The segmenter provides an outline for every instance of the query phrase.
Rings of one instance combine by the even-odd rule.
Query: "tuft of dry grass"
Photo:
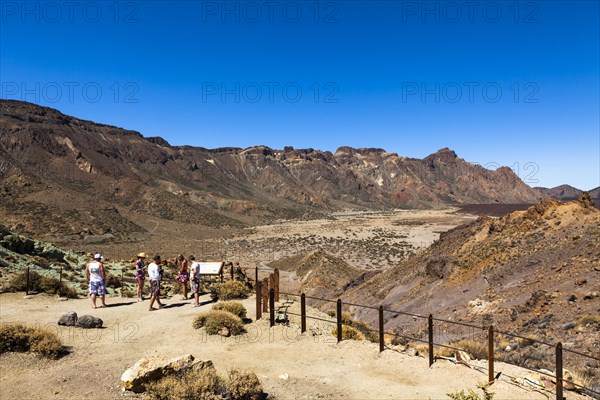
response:
[[[218,292],[220,299],[224,300],[243,299],[247,298],[249,293],[248,289],[242,282],[236,281],[227,281],[219,286]]]
[[[60,294],[69,298],[77,298],[77,291],[63,282],[56,278],[41,275],[35,271],[30,271],[30,275],[29,290],[35,292],[41,292],[51,294]],[[9,283],[8,288],[12,291],[26,291],[27,287],[27,272],[23,272],[14,276]]]
[[[194,319],[192,324],[193,328],[198,329],[204,327],[207,333],[211,335],[218,334],[223,327],[228,328],[231,335],[238,335],[244,332],[243,322],[241,318],[227,311],[217,310],[210,310],[200,314]]]
[[[18,323],[16,324],[0,326],[0,354],[7,352],[33,352],[49,358],[57,358],[64,353],[65,349],[59,337],[53,332],[46,328],[32,327]]]
[[[589,324],[592,325],[600,325],[600,315],[580,315],[576,317],[576,322],[580,325],[584,326]]]
[[[365,340],[365,336],[357,329],[351,326],[347,325],[342,325],[342,340]],[[332,330],[332,334],[337,337],[337,326]]]
[[[258,378],[254,372],[234,370],[229,370],[228,379],[225,385],[227,394],[233,399],[244,400],[252,400],[261,398],[263,394],[263,389]]]
[[[227,302],[223,302],[213,305],[212,309],[219,311],[226,311],[238,316],[243,319],[247,317],[247,311],[241,302],[233,301],[229,301]]]

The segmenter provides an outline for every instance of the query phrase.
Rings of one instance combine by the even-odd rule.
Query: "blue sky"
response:
[[[454,149],[461,158],[492,168],[498,165],[510,165],[527,184],[551,187],[565,183],[587,190],[600,185],[600,42],[598,1],[260,1],[121,1],[37,2],[3,1],[0,6],[0,97],[28,101],[52,107],[77,117],[137,130],[146,136],[161,136],[174,145],[187,144],[208,147],[267,145],[276,149],[287,145],[335,151],[338,146],[381,147],[401,155],[421,158],[446,146]]]

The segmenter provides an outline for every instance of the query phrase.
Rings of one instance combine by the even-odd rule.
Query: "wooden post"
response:
[[[256,320],[257,320],[261,319],[262,315],[262,308],[261,304],[262,296],[262,283],[258,281],[257,281],[255,287],[256,285]]]
[[[267,312],[268,310],[268,303],[269,283],[268,278],[264,278],[263,280],[262,289],[262,300],[263,312]]]
[[[434,361],[434,347],[433,342],[434,344],[433,331],[433,317],[431,313],[428,318],[428,333],[429,339],[428,337],[429,347],[429,364],[430,368],[433,365]]]
[[[338,299],[337,302],[337,339],[338,343],[342,341],[342,303],[341,299]]]
[[[27,267],[26,278],[26,295],[29,295],[30,281],[30,267]]]
[[[301,333],[304,333],[306,330],[306,297],[304,293],[302,293],[301,296]]]
[[[494,330],[493,325],[490,325],[488,329],[488,381],[491,385],[495,381],[494,367]]]
[[[269,291],[269,297],[270,317],[270,327],[273,327],[275,324],[275,298],[274,289],[271,288]]]
[[[380,352],[384,352],[384,325],[383,310],[383,306],[380,305],[379,310],[379,348]]]
[[[275,279],[274,280],[275,300],[277,302],[279,302],[279,289],[280,277],[279,270],[277,269],[274,270],[274,275]]]
[[[555,371],[556,379],[556,400],[563,400],[563,363],[562,344],[560,341],[556,346],[556,373]]]

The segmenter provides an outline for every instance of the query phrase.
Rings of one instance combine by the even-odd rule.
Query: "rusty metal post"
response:
[[[269,283],[268,278],[264,278],[263,280],[262,287],[262,300],[263,312],[267,312],[268,310],[268,297]]]
[[[275,268],[274,273],[274,283],[275,297],[275,301],[278,302],[279,302],[279,296],[280,292],[279,288],[280,278],[279,270]]]
[[[259,282],[258,277],[258,267],[255,267],[255,282],[257,283]]]
[[[301,296],[301,333],[304,333],[306,330],[306,297],[304,293],[302,293]]]
[[[121,293],[120,297],[123,297],[123,293],[122,292],[123,292],[124,284],[124,274],[123,269],[121,269]]]
[[[26,295],[29,295],[30,281],[30,267],[27,267],[26,278]]]
[[[341,299],[338,299],[337,302],[337,313],[336,311],[337,317],[337,339],[338,343],[342,341],[342,303]]]
[[[59,283],[58,292],[58,296],[61,297],[62,291],[62,282],[63,268],[64,267],[60,266],[59,275]]]
[[[556,400],[563,400],[563,363],[562,344],[560,341],[556,346],[556,371],[555,376],[556,374]]]
[[[270,327],[273,327],[275,324],[275,298],[274,289],[271,288],[269,291],[269,303],[270,311]]]
[[[231,280],[233,281],[235,280],[234,275],[234,267],[233,263],[229,263],[231,264],[230,270]]]
[[[433,317],[431,313],[428,318],[428,328],[429,356],[429,367],[433,366],[434,360],[434,347],[433,326]]]
[[[383,310],[383,306],[380,305],[379,310],[379,348],[380,352],[384,352],[384,325]]]
[[[269,288],[274,290],[275,286],[275,278],[274,273],[271,273],[269,276]]]
[[[262,307],[261,303],[262,297],[262,283],[257,281],[255,287],[256,285],[256,320],[257,320],[261,319],[262,315]]]
[[[492,324],[488,328],[488,381],[491,385],[495,381],[494,367],[494,329]]]

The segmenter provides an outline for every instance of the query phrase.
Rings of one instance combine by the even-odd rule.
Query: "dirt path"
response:
[[[321,330],[325,335],[300,334],[294,318],[289,327],[278,326],[270,330],[265,319],[247,325],[248,334],[235,338],[224,338],[204,335],[202,330],[193,330],[191,320],[201,310],[209,309],[212,305],[206,304],[199,309],[192,308],[190,301],[179,300],[179,296],[165,300],[168,308],[152,312],[147,312],[147,302],[138,303],[133,299],[108,298],[109,308],[92,310],[85,299],[61,301],[54,297],[39,295],[27,298],[20,294],[0,294],[0,323],[5,324],[19,322],[48,326],[55,330],[71,350],[70,354],[56,361],[46,360],[32,355],[11,353],[0,356],[0,399],[81,399],[88,398],[117,399],[137,396],[121,391],[119,380],[122,372],[142,357],[160,354],[175,356],[191,353],[198,359],[212,360],[222,375],[232,368],[254,370],[272,399],[310,399],[323,398],[368,399],[447,399],[446,393],[468,388],[475,388],[477,383],[486,381],[486,374],[444,361],[438,362],[430,369],[425,359],[389,350],[379,353],[377,345],[369,342],[347,341],[337,344],[328,325],[309,324],[310,331]],[[106,329],[89,331],[57,326],[56,322],[61,315],[73,310],[79,315],[90,314],[103,319]],[[496,394],[495,399],[547,399],[542,394],[526,390],[503,378],[491,388]],[[496,369],[508,375],[522,377],[527,373],[514,367],[498,363]],[[254,319],[254,300],[244,300],[250,318]],[[580,397],[567,393],[567,399]],[[288,379],[280,378],[283,373],[290,375]]]

